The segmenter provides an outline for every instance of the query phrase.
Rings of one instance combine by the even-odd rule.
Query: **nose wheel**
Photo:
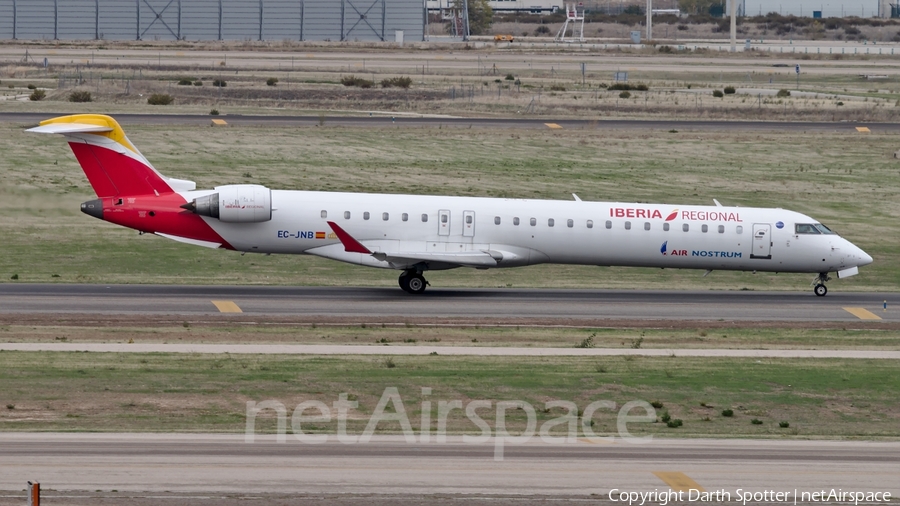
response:
[[[423,293],[428,285],[428,283],[420,273],[413,271],[404,271],[404,273],[400,275],[398,282],[401,289],[408,293],[415,294],[419,294]]]
[[[822,297],[827,294],[827,288],[824,283],[831,279],[826,271],[826,273],[820,273],[817,277],[813,282],[814,286],[814,292],[816,296]]]

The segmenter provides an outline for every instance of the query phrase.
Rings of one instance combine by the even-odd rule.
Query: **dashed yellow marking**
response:
[[[844,307],[843,309],[848,312],[861,319],[866,320],[881,320],[882,318],[875,314],[863,308]]]
[[[226,120],[220,119],[213,119],[211,120],[212,126],[226,126],[227,124]]]
[[[869,133],[870,131],[871,130],[867,127],[856,127],[856,130],[861,133]]]
[[[674,491],[682,491],[686,492],[690,490],[696,490],[702,492],[706,491],[697,483],[682,472],[665,472],[659,471],[652,473],[663,481]]]
[[[242,310],[232,301],[211,301],[221,313],[242,313]]]
[[[563,128],[559,125],[555,123],[545,123],[546,126],[551,129],[561,129]]]

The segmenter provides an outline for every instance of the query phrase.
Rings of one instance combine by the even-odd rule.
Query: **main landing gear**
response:
[[[826,271],[825,273],[821,273],[815,278],[813,282],[815,295],[821,297],[827,295],[827,288],[824,283],[831,280]]]
[[[398,280],[400,288],[408,293],[415,294],[419,294],[423,293],[429,284],[421,274],[415,270],[405,270],[400,276]]]

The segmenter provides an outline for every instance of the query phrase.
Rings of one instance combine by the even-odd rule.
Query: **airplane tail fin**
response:
[[[196,187],[195,182],[165,177],[159,173],[128,139],[121,127],[114,119],[106,115],[90,114],[78,114],[49,119],[41,122],[39,126],[28,130],[29,132],[59,134],[64,135],[98,197],[114,197],[128,195],[166,194],[176,191],[193,191]]]

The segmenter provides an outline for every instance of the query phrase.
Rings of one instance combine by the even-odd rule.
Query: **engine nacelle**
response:
[[[223,222],[236,223],[252,223],[269,221],[272,217],[272,207],[271,190],[261,185],[227,185],[214,188],[217,192],[194,200],[181,206],[199,215],[207,216],[218,219]]]

